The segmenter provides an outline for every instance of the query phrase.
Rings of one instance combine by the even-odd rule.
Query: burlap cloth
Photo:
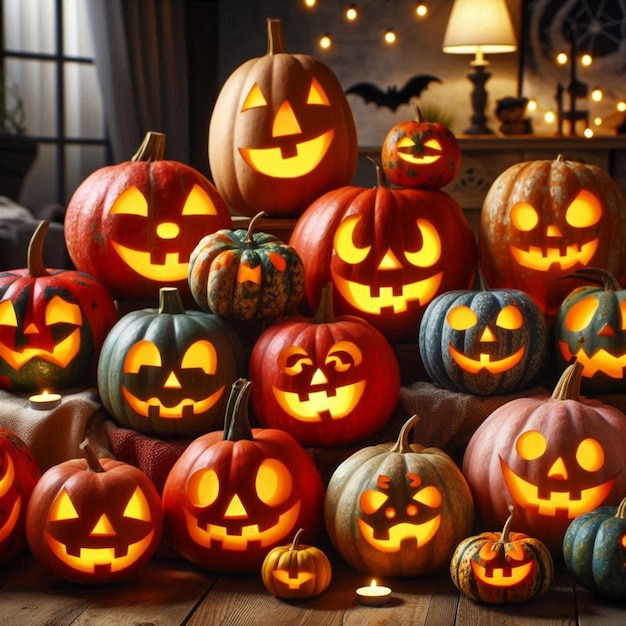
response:
[[[109,418],[100,404],[97,388],[64,390],[61,403],[57,408],[50,410],[37,410],[30,408],[28,398],[32,393],[17,394],[0,390],[0,426],[10,430],[26,443],[43,471],[52,466],[72,458],[82,457],[78,445],[88,436],[93,449],[100,457],[113,456],[104,429],[104,422]]]

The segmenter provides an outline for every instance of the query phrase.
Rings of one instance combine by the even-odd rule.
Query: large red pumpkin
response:
[[[251,59],[235,70],[222,87],[210,120],[208,148],[210,167],[216,185],[229,207],[236,213],[252,216],[261,211],[272,217],[298,216],[317,197],[328,190],[350,183],[356,169],[358,150],[356,129],[351,110],[339,81],[329,67],[313,56],[301,54],[290,54],[285,51],[280,20],[268,19],[268,50],[265,56]]]
[[[394,411],[400,392],[400,373],[396,357],[386,338],[368,322],[355,316],[334,316],[332,309],[332,290],[329,284],[323,293],[315,318],[287,317],[266,329],[257,340],[250,355],[249,376],[254,382],[251,398],[254,412],[263,426],[284,429],[303,445],[337,446],[361,439],[382,428]]]
[[[165,519],[177,549],[186,558],[198,565],[214,571],[258,573],[265,557],[271,549],[289,540],[300,526],[316,534],[321,526],[324,491],[322,479],[310,456],[288,433],[277,429],[250,429],[248,418],[250,382],[241,378],[233,386],[226,411],[225,429],[200,436],[189,445],[171,469],[163,489],[163,503]]]
[[[313,202],[298,220],[289,241],[303,260],[305,271],[305,299],[312,307],[318,302],[323,288],[329,282],[333,282],[335,312],[340,315],[348,314],[363,317],[390,338],[417,337],[420,320],[427,305],[439,294],[449,290],[469,288],[473,281],[476,262],[476,244],[471,228],[461,208],[453,198],[441,190],[393,189],[386,187],[379,168],[379,185],[374,188],[348,186],[328,192]]]
[[[622,192],[614,179],[605,170],[593,165],[559,159],[519,163],[507,169],[495,180],[485,198],[480,218],[478,238],[480,271],[488,288],[516,288],[534,297],[544,314],[555,315],[563,299],[579,284],[573,279],[563,277],[581,268],[598,267],[614,273],[620,283],[626,281],[626,203]]]
[[[94,375],[100,350],[106,336],[117,320],[118,316],[114,301],[101,284],[91,276],[81,272],[64,269],[46,269],[43,264],[42,247],[49,223],[42,222],[34,233],[29,246],[27,268],[0,273],[0,388],[16,390],[58,390],[76,385]]]
[[[233,225],[226,205],[214,185],[197,170],[181,162],[164,159],[165,135],[149,132],[133,160],[99,169],[82,182],[70,200],[65,217],[65,235],[69,254],[76,267],[98,278],[115,298],[156,298],[161,286],[177,287],[182,295],[190,295],[187,279],[189,257],[199,239],[204,235]]]

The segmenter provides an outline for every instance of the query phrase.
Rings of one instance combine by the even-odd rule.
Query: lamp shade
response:
[[[443,52],[456,54],[495,53],[513,52],[517,48],[515,34],[508,9],[505,0],[455,0],[452,9],[443,41]]]

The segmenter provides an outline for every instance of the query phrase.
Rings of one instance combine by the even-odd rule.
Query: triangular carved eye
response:
[[[77,512],[67,491],[63,490],[52,506],[50,512],[50,520],[54,521],[76,519],[79,517]]]
[[[148,217],[148,204],[146,199],[139,189],[135,186],[131,186],[122,192],[115,200],[111,207],[110,212],[111,215],[123,214],[126,215],[136,215],[144,217]]]
[[[182,211],[182,215],[217,215],[217,209],[206,191],[197,185],[194,185],[187,197]]]
[[[257,83],[255,83],[249,92],[242,106],[241,111],[245,111],[249,109],[267,106],[267,102],[261,91],[261,90]]]
[[[123,513],[123,517],[145,521],[151,521],[150,507],[146,497],[143,491],[140,487],[137,487],[130,499]]]
[[[330,106],[330,103],[326,94],[324,90],[319,83],[316,78],[313,78],[307,99],[307,104],[317,105]]]
[[[55,324],[66,323],[78,326],[82,326],[82,314],[80,308],[77,304],[71,303],[58,296],[54,296],[47,305],[46,310],[46,325],[50,326]]]
[[[18,326],[17,317],[13,303],[9,300],[5,300],[7,301],[0,302],[0,325],[8,326],[15,328]]]

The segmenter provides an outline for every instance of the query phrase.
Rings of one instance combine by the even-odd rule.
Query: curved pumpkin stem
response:
[[[162,287],[159,291],[159,314],[185,314],[186,312],[178,288],[174,287]]]
[[[566,279],[566,278],[586,280],[602,286],[605,291],[617,291],[621,289],[621,287],[615,276],[610,272],[602,268],[595,268],[590,267],[586,268],[582,268],[573,273],[562,276],[556,278],[556,280]]]
[[[578,401],[580,398],[580,390],[582,374],[584,367],[580,362],[576,361],[564,370],[556,385],[551,397],[556,400],[574,400]]]
[[[395,453],[393,452],[402,453],[413,452],[409,442],[409,434],[414,426],[420,420],[419,415],[415,414],[406,421],[401,430],[397,440],[390,452]]]
[[[253,440],[252,432],[249,421],[248,407],[252,383],[244,378],[240,378],[233,383],[228,400],[226,409],[224,426],[223,439],[225,441]]]
[[[624,519],[626,516],[626,496],[620,503],[617,509],[617,511],[615,517],[618,518]]]
[[[333,306],[333,285],[329,282],[321,291],[320,300],[313,320],[314,324],[332,323],[335,321]]]
[[[41,277],[50,275],[45,266],[43,259],[43,245],[50,224],[46,221],[41,221],[35,230],[29,242],[27,253],[27,261],[28,275],[31,277]]]
[[[412,108],[414,112],[415,118],[417,122],[421,123],[425,121],[425,118],[421,109],[415,100],[412,100],[411,103]]]
[[[378,162],[371,156],[365,157],[375,165],[377,178],[377,187],[387,188],[388,186],[387,182],[385,178],[384,173]]]
[[[292,541],[292,543],[289,549],[289,550],[298,551],[300,548],[300,538],[304,531],[304,528],[299,528],[299,529],[296,533]]]
[[[145,136],[143,141],[136,153],[130,160],[134,162],[140,161],[149,162],[163,160],[164,156],[166,135],[165,134],[153,131],[148,131]]]
[[[512,504],[508,504],[509,515],[505,522],[500,536],[500,541],[496,543],[506,544],[507,543],[510,531],[510,527],[513,519],[514,513],[514,507]]]
[[[268,34],[268,46],[267,55],[271,55],[279,53],[286,53],[283,34],[281,19],[267,18]]]
[[[267,215],[265,211],[261,211],[252,217],[248,225],[246,236],[244,240],[247,243],[253,243],[253,236],[255,232],[256,224],[259,219]]]
[[[88,439],[86,439],[79,444],[80,450],[87,462],[88,470],[93,472],[100,473],[105,471],[100,462],[97,456],[91,447]]]

